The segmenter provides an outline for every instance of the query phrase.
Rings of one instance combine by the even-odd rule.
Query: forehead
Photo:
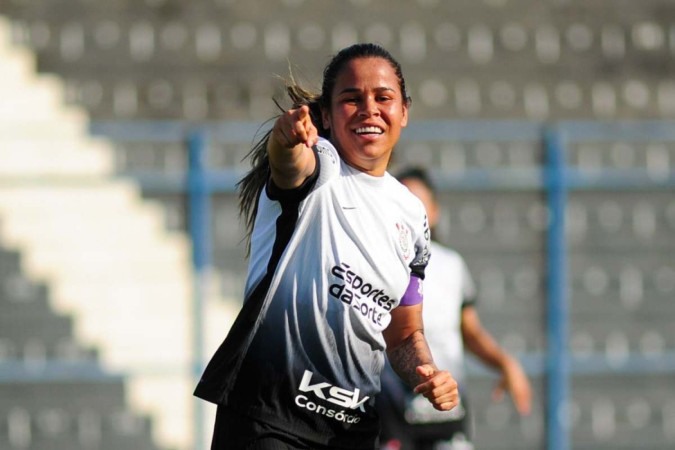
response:
[[[336,77],[336,87],[358,86],[364,83],[370,84],[376,83],[373,87],[386,87],[398,90],[399,81],[394,68],[388,60],[380,57],[365,57],[361,58],[356,58],[346,62]]]

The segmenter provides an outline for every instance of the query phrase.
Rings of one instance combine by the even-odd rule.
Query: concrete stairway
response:
[[[162,206],[143,200],[134,183],[114,177],[113,153],[110,144],[87,135],[87,117],[82,111],[62,105],[63,85],[57,78],[36,74],[33,55],[10,44],[8,22],[0,19],[0,71],[2,75],[0,111],[0,242],[7,247],[19,249],[25,257],[23,270],[28,276],[47,281],[52,289],[55,310],[75,316],[75,336],[84,344],[98,347],[103,367],[128,375],[129,401],[132,406],[153,417],[156,442],[168,449],[189,449],[192,437],[194,400],[191,395],[194,383],[191,371],[193,286],[189,241],[186,236],[165,231]],[[208,356],[229,327],[233,313],[224,299],[217,298],[219,288],[209,289],[205,313],[215,332],[205,331],[209,344],[205,351]]]

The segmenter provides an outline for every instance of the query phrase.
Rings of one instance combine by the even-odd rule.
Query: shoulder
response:
[[[320,137],[318,141],[313,148],[317,161],[319,172],[316,185],[317,187],[322,185],[331,179],[337,177],[340,171],[340,158],[336,148],[329,140]]]
[[[432,240],[431,245],[431,251],[433,255],[432,259],[435,263],[439,263],[442,261],[446,264],[460,265],[464,265],[464,260],[460,253],[453,249],[449,247],[443,245],[437,242]]]
[[[319,157],[324,156],[329,158],[333,160],[336,165],[339,160],[339,156],[337,150],[333,144],[328,140],[322,137],[319,137],[318,142],[314,145],[314,150]]]
[[[408,188],[402,184],[394,177],[387,172],[384,174],[386,187],[392,198],[396,199],[396,201],[400,203],[403,208],[412,212],[412,217],[422,217],[426,216],[424,206],[420,199],[410,192]]]

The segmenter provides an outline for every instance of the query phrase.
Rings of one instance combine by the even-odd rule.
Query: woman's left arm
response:
[[[383,333],[387,346],[387,354],[391,365],[400,377],[419,394],[424,395],[433,405],[437,410],[450,410],[458,405],[459,397],[458,386],[451,374],[446,370],[439,370],[434,363],[432,355],[423,332],[422,311],[422,304],[407,306],[399,306],[392,311],[390,324]]]

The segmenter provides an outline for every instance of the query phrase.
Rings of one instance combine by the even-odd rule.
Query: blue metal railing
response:
[[[192,376],[195,386],[203,370],[205,340],[204,339],[204,323],[205,301],[207,285],[207,271],[211,263],[211,234],[210,227],[211,219],[210,196],[206,163],[206,137],[204,133],[197,130],[189,133],[187,144],[189,155],[189,166],[187,187],[189,202],[188,212],[190,233],[192,237],[193,289],[194,294],[193,303],[193,312],[192,331],[193,339]],[[194,407],[194,425],[195,429],[193,446],[196,450],[206,448],[203,440],[205,424],[204,420],[205,412],[203,403],[193,399]]]
[[[544,130],[544,138],[546,154],[545,178],[550,219],[547,238],[547,342],[548,346],[547,371],[548,378],[547,391],[547,422],[548,426],[547,441],[549,450],[569,450],[569,436],[567,420],[567,406],[570,388],[569,374],[568,329],[567,258],[565,242],[565,214],[567,199],[567,192],[565,162],[565,145],[559,131],[551,127]]]

